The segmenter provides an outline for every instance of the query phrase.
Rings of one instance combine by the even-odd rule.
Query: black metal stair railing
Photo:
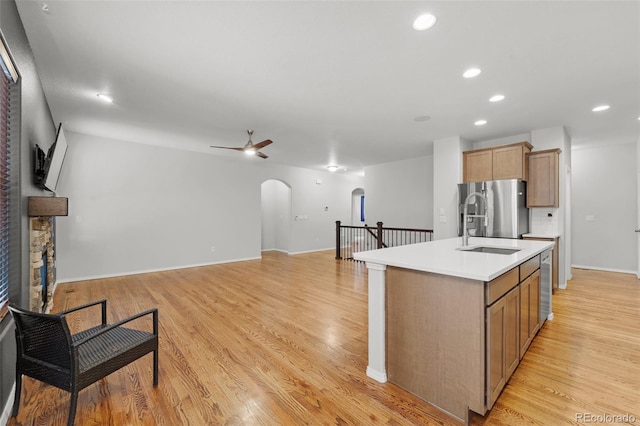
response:
[[[354,260],[353,253],[370,250],[426,242],[432,240],[433,230],[429,229],[399,228],[384,228],[382,222],[377,222],[377,227],[361,226],[354,226],[342,225],[340,221],[336,221],[336,259]]]

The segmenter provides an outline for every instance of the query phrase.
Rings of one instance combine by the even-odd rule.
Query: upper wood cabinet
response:
[[[474,182],[492,180],[493,160],[493,155],[492,150],[482,150],[478,151],[468,151],[463,153],[463,182]]]
[[[519,143],[495,147],[463,152],[463,182],[474,182],[491,180],[512,179],[517,179],[528,180],[528,168],[526,155],[531,152],[532,145],[527,142],[519,142]]]
[[[533,152],[528,154],[528,159],[529,177],[527,189],[527,207],[559,207],[559,159],[560,149],[552,149],[548,150]]]

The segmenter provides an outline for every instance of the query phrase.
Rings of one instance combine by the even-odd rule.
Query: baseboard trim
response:
[[[591,266],[579,265],[573,265],[570,267],[577,269],[596,270],[600,271],[609,272],[621,273],[637,275],[637,271],[626,270],[613,268],[608,268]]]
[[[66,279],[56,281],[56,285],[59,284],[74,282],[117,277],[134,275],[175,270],[185,269],[199,267],[238,262],[261,259],[261,255],[257,257],[243,258],[197,264],[181,265],[163,268],[143,270],[131,271],[120,273],[78,277]]]
[[[261,253],[273,251],[282,253],[286,254],[290,254],[289,253],[288,251],[274,248],[270,248],[272,249],[263,249],[262,248]]]
[[[290,252],[289,254],[293,255],[311,253],[324,251],[328,251],[331,250],[335,251],[335,247],[330,247],[332,248],[325,248],[309,250],[304,251]]]
[[[376,370],[369,366],[367,366],[366,373],[367,376],[381,383],[386,383],[387,381],[387,376],[386,372]]]

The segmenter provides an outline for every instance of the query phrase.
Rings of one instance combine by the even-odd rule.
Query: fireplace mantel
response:
[[[41,217],[60,216],[68,216],[68,198],[64,197],[37,197],[28,197],[28,216],[32,217],[36,217],[43,216]]]

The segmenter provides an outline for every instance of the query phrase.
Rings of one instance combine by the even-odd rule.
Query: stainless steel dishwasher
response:
[[[540,275],[540,316],[541,320],[553,320],[554,316],[552,309],[552,249],[548,249],[541,254]]]

